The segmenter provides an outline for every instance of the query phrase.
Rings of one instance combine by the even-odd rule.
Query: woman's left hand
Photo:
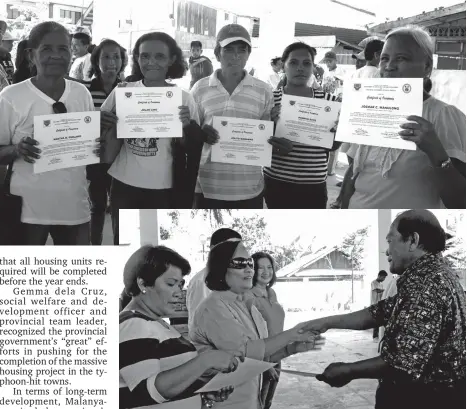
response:
[[[191,120],[191,114],[189,109],[188,106],[179,106],[179,116],[180,120],[182,123],[183,127],[185,127],[189,125]]]
[[[417,148],[424,152],[428,156],[432,163],[436,166],[441,162],[449,157],[442,144],[434,128],[432,123],[421,117],[415,115],[407,117],[407,120],[414,122],[409,123],[405,123],[400,126],[403,130],[398,133],[402,139],[413,142],[417,145]]]
[[[205,394],[206,398],[216,402],[222,402],[226,400],[227,400],[230,395],[234,390],[234,386],[231,386],[220,389],[219,391],[211,392]]]

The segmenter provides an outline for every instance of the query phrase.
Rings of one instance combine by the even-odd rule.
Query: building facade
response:
[[[388,22],[374,26],[369,29],[369,33],[373,35],[385,35],[394,28],[401,27],[410,24],[418,25],[426,28],[435,41],[435,54],[437,57],[437,62],[435,59],[435,67],[439,70],[466,70],[466,2],[448,7],[440,7],[432,11],[410,17]]]

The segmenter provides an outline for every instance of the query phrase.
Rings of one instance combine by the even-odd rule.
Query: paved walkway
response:
[[[341,388],[333,388],[323,382],[318,381],[314,378],[300,376],[282,373],[276,392],[272,409],[374,409],[375,399],[374,397],[377,385],[377,380],[356,380]],[[322,373],[329,364],[336,362],[353,362],[372,358],[378,355],[378,344],[372,341],[372,330],[363,331],[331,330],[324,334],[326,343],[322,350],[309,352],[290,357],[282,361],[282,367],[307,372]],[[285,329],[290,328],[302,321],[317,318],[324,314],[316,314],[312,316],[308,313],[286,313]]]

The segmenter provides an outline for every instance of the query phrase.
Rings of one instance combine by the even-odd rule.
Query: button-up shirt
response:
[[[242,118],[269,121],[271,110],[273,106],[273,96],[270,86],[246,73],[243,79],[231,94],[226,90],[218,77],[219,69],[211,75],[198,81],[194,86],[191,93],[198,107],[200,122],[201,127],[205,124],[212,125],[214,116],[221,116],[235,118]],[[264,184],[261,166],[253,166],[211,162],[210,155],[210,145],[205,144],[201,161],[196,192],[202,193],[206,198],[220,200],[237,201],[255,198],[262,193]]]
[[[227,351],[242,351],[246,357],[258,360],[265,360],[265,342],[261,339],[268,336],[266,323],[259,312],[254,306],[249,310],[245,304],[244,296],[228,291],[214,291],[201,304],[197,309],[193,318],[193,324],[189,332],[190,339],[200,353],[209,350],[215,349]],[[236,387],[234,391],[225,402],[215,404],[216,408],[243,409],[261,409],[260,390],[260,377],[255,378]]]
[[[386,330],[381,345],[381,357],[392,367],[409,375],[413,381],[425,384],[435,383],[450,385],[466,379],[466,300],[464,291],[456,275],[449,267],[440,254],[426,254],[410,266],[397,281],[398,294],[370,307],[369,311],[380,325],[386,325]]]

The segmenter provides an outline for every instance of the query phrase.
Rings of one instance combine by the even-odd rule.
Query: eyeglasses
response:
[[[67,109],[63,102],[56,102],[52,105],[53,111],[56,114],[63,114],[67,113]]]
[[[248,258],[238,257],[239,258],[234,258],[230,260],[228,268],[237,269],[254,268],[254,261],[252,258]]]

